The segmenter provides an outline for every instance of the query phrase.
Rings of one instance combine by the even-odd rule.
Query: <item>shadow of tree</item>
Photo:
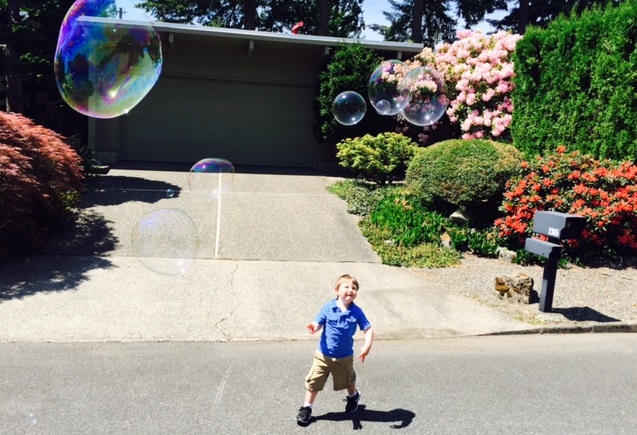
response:
[[[118,240],[112,233],[110,226],[113,223],[103,218],[101,214],[93,210],[80,210],[74,220],[50,235],[40,251],[43,254],[49,254],[54,255],[61,254],[66,255],[99,256],[114,250],[117,246]]]
[[[85,208],[96,206],[111,206],[133,201],[151,203],[156,202],[167,197],[167,192],[171,190],[171,197],[178,197],[181,193],[181,188],[171,183],[137,177],[110,175],[92,180],[87,187],[87,192],[83,195],[80,207]]]
[[[366,409],[366,405],[359,405],[358,410],[353,413],[339,412],[341,413],[333,412],[327,413],[319,416],[313,417],[312,421],[324,420],[333,421],[352,421],[353,430],[359,430],[363,428],[362,421],[389,423],[396,422],[395,424],[391,424],[389,428],[396,429],[400,429],[409,426],[415,417],[414,413],[410,411],[402,409],[395,409],[388,411],[382,411]]]
[[[75,219],[51,233],[40,249],[37,254],[24,256],[0,265],[0,302],[12,299],[21,298],[43,292],[72,290],[88,279],[87,273],[94,269],[104,269],[113,268],[113,263],[103,256],[116,250],[120,242],[114,234],[113,227],[118,223],[107,220],[100,211],[100,206],[117,206],[130,201],[153,203],[165,198],[168,189],[172,189],[175,197],[179,195],[179,187],[169,183],[136,177],[116,176],[103,176],[90,180],[87,190],[82,196]],[[122,219],[126,218],[127,211],[122,207]]]
[[[611,322],[617,322],[621,320],[603,314],[589,307],[571,307],[569,308],[552,308],[552,311],[562,315],[568,319],[574,321],[593,321],[602,323]]]
[[[102,257],[80,256],[47,256],[37,255],[20,259],[0,266],[0,302],[15,299],[19,299],[42,292],[51,292],[73,290],[80,284],[88,279],[87,272],[94,269],[105,269],[114,267],[110,261]]]

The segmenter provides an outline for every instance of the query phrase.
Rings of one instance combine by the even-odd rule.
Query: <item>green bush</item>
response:
[[[473,220],[472,224],[485,224],[497,215],[499,205],[508,180],[517,170],[523,158],[523,154],[511,145],[485,140],[448,140],[418,150],[409,164],[406,175],[406,187],[426,205],[442,213],[447,214],[459,209]]]
[[[352,214],[362,216],[368,216],[371,212],[381,200],[393,192],[395,186],[386,186],[382,188],[376,184],[372,184],[363,180],[345,179],[332,184],[327,188],[329,192],[337,196],[347,202],[348,207],[347,211]]]
[[[361,137],[345,139],[337,144],[337,157],[341,166],[350,169],[356,174],[368,180],[381,185],[390,183],[403,175],[409,162],[418,148],[417,144],[403,134],[387,132],[374,136],[368,134]]]
[[[409,193],[403,185],[389,186],[380,186],[359,180],[344,180],[328,186],[329,191],[348,202],[348,212],[364,216],[360,223],[361,231],[385,264],[393,266],[420,267],[448,267],[459,263],[462,252],[470,252],[476,255],[495,257],[500,241],[494,228],[480,231],[464,226],[455,225],[447,218],[439,213],[424,208],[421,201]]]
[[[368,217],[362,220],[360,225],[363,233],[370,242],[385,264],[396,266],[421,267],[445,267],[458,264],[461,256],[459,251],[442,246],[441,236],[449,222],[444,216],[424,209],[418,200],[410,196],[403,191],[396,189],[378,202]]]

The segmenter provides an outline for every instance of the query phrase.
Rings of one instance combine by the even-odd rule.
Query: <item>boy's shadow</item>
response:
[[[410,411],[402,409],[395,409],[388,411],[384,411],[370,410],[366,409],[366,405],[359,405],[358,410],[352,413],[342,412],[332,412],[312,418],[312,422],[320,420],[337,421],[346,421],[351,420],[353,424],[353,430],[359,430],[363,428],[362,421],[377,422],[397,422],[389,427],[393,429],[398,429],[406,427],[413,421],[415,414]]]

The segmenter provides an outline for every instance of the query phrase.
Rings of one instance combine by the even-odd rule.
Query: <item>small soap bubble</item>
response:
[[[169,198],[173,198],[175,195],[175,193],[173,189],[167,189],[166,192],[166,196]]]
[[[152,211],[142,216],[133,228],[131,237],[133,252],[140,262],[148,269],[159,274],[174,276],[183,275],[194,262],[199,250],[199,239],[195,223],[188,214],[181,210],[166,208]]]
[[[409,72],[401,82],[400,87],[401,91],[409,93],[409,104],[403,108],[402,114],[408,122],[420,126],[428,126],[433,124],[439,120],[444,114],[449,103],[449,99],[447,95],[445,82],[439,72],[429,67],[418,67]]]
[[[223,194],[229,190],[234,178],[235,169],[231,162],[225,159],[217,158],[207,158],[199,161],[190,169],[188,178],[189,186],[192,192],[198,196],[203,198],[210,199],[220,198]]]
[[[391,109],[391,103],[390,103],[386,100],[382,100],[378,101],[375,107],[378,113],[382,115],[390,115]]]
[[[404,63],[398,60],[388,60],[381,63],[374,71],[370,77],[368,85],[368,95],[371,105],[376,109],[379,114],[386,115],[395,115],[401,112],[408,102],[408,92],[402,91],[399,86],[404,74],[408,68]]]
[[[348,126],[354,125],[361,121],[365,115],[367,107],[366,101],[364,99],[360,94],[354,91],[346,91],[339,94],[335,99],[333,103],[333,116],[340,124]]]
[[[68,11],[61,25],[54,58],[55,79],[62,98],[70,107],[87,116],[98,118],[113,118],[127,113],[145,97],[159,78],[162,67],[162,55],[160,38],[147,17],[128,0],[76,0]]]

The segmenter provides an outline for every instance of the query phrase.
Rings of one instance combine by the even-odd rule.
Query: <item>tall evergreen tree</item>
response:
[[[375,24],[368,26],[373,30],[379,32],[385,40],[421,42],[428,46],[432,46],[441,41],[450,42],[455,38],[456,29],[460,19],[464,22],[466,26],[472,26],[481,21],[486,15],[499,9],[506,8],[506,0],[389,0],[391,10],[382,12],[390,24],[386,26]]]
[[[53,72],[53,62],[60,25],[74,0],[0,0],[0,12],[6,17],[0,24],[0,66],[7,87],[5,109],[11,111],[21,113],[46,126],[51,121],[54,111],[62,102],[55,83]]]
[[[508,14],[500,20],[487,20],[495,29],[511,30],[520,34],[524,34],[526,27],[530,25],[541,27],[545,27],[561,14],[569,14],[573,11],[578,14],[584,10],[597,5],[602,6],[608,5],[617,6],[625,0],[543,0],[539,1],[525,0],[508,1],[512,6]],[[507,10],[505,6],[502,10]]]

